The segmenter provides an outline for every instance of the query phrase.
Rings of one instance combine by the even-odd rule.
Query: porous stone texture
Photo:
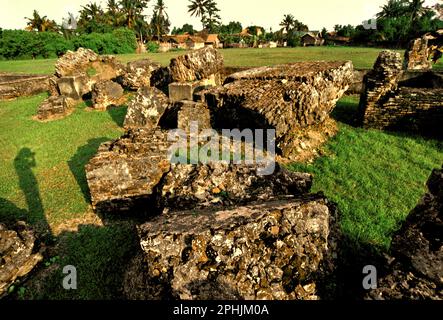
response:
[[[276,300],[297,299],[314,300],[319,298],[317,282],[330,274],[333,257],[337,245],[332,226],[334,213],[326,199],[320,196],[298,198],[288,197],[264,203],[253,204],[232,208],[196,210],[176,212],[162,215],[147,223],[138,227],[144,258],[146,280],[157,293],[150,299],[170,297],[188,300],[211,300],[215,299]]]
[[[159,130],[151,130],[144,128],[130,130],[122,137],[115,141],[102,144],[99,149],[97,154],[86,166],[86,175],[91,195],[92,206],[99,212],[113,212],[125,214],[131,212],[142,213],[155,213],[156,206],[150,201],[155,195],[155,189],[165,175],[170,169],[170,163],[167,159],[169,144],[167,140],[167,133]]]
[[[263,129],[275,129],[277,146],[282,157],[287,158],[297,157],[294,153],[294,143],[293,138],[299,131],[324,122],[328,119],[337,102],[347,90],[353,79],[353,67],[351,62],[304,62],[292,64],[258,68],[237,73],[228,77],[224,86],[207,90],[204,95],[213,116],[215,128],[240,128]]]
[[[76,52],[68,51],[67,53],[57,60],[55,67],[56,70],[55,75],[60,78],[70,76],[88,75],[94,83],[101,80],[111,80],[116,78],[124,73],[125,67],[120,63],[117,60],[114,56],[100,56],[90,49],[79,48]]]
[[[413,210],[400,230],[394,236],[391,251],[392,258],[386,274],[379,280],[378,289],[371,291],[367,298],[379,300],[443,300],[443,294],[443,178],[443,169],[441,170],[434,170],[428,182],[429,191],[418,206]]]
[[[408,48],[405,53],[404,65],[404,69],[409,70],[432,70],[432,64],[429,58],[429,53],[428,40],[425,36],[421,38],[415,39],[411,41]]]
[[[169,98],[171,102],[178,102],[184,100],[194,101],[194,91],[200,86],[200,82],[199,81],[196,81],[192,82],[176,82],[169,84]]]
[[[169,67],[171,76],[173,82],[187,82],[208,79],[217,75],[220,75],[223,69],[224,61],[223,57],[219,51],[211,47],[205,47],[207,48],[200,49],[179,57],[172,59]]]
[[[161,188],[161,199],[163,207],[170,209],[177,209],[184,210],[199,207],[240,205],[259,200],[268,201],[282,195],[298,195],[308,193],[312,185],[312,178],[311,174],[291,172],[283,168],[277,164],[273,174],[264,176],[258,175],[258,165],[238,165],[219,163],[211,163],[204,165],[174,164],[164,179]]]
[[[88,94],[92,89],[92,84],[89,80],[89,77],[86,75],[79,75],[75,76],[68,76],[57,79],[57,83],[59,90],[60,94],[76,101],[81,101],[84,95]]]
[[[138,60],[139,61],[130,62],[127,64],[126,71],[122,77],[121,81],[123,86],[131,90],[137,90],[146,86],[153,86],[151,83],[151,78],[156,71],[162,67],[158,64],[148,59]]]
[[[36,245],[36,237],[32,229],[23,222],[17,222],[13,227],[8,227],[4,224],[0,224],[0,297],[2,297],[7,291],[10,286],[18,279],[27,276],[43,258],[41,253]]]
[[[211,118],[210,111],[207,105],[203,103],[190,101],[186,100],[182,100],[182,101],[174,103],[165,113],[162,118],[160,122],[161,127],[165,129],[180,129],[190,133],[192,123],[198,124],[198,128],[195,129],[199,131],[206,129],[211,129]]]
[[[80,100],[83,95],[91,92],[95,84],[101,81],[110,80],[114,80],[123,75],[126,69],[114,56],[100,56],[89,49],[79,48],[76,52],[70,51],[57,60],[55,67],[56,69],[55,76],[59,78],[57,82],[61,94],[70,97],[76,95],[73,99]]]
[[[37,75],[24,75],[20,74],[0,73],[0,100],[5,99],[13,99],[24,96],[28,96],[41,93],[49,90],[50,86],[49,76]]]
[[[106,110],[110,106],[118,106],[125,102],[124,91],[122,86],[115,82],[108,80],[98,82],[95,86],[93,90],[92,95],[93,108],[99,110]]]
[[[93,62],[98,60],[99,56],[93,50],[83,48],[79,48],[77,51],[69,51],[64,55],[58,59],[55,66],[56,72],[55,71],[56,76],[61,77],[69,76],[85,72],[87,67]]]
[[[37,120],[44,121],[59,119],[64,117],[69,114],[72,110],[71,109],[72,101],[64,96],[52,96],[43,101],[38,110],[37,115]]]
[[[443,136],[443,130],[441,126],[443,119],[443,83],[438,75],[431,72],[425,73],[421,72],[407,73],[402,70],[401,58],[399,54],[391,51],[383,51],[378,58],[373,69],[365,78],[365,89],[360,98],[360,120],[365,128],[371,128],[393,130],[405,130],[418,133],[439,136]]]
[[[170,104],[168,97],[163,92],[156,88],[152,87],[144,87],[139,89],[134,99],[130,102],[124,124],[124,128],[144,127],[153,129],[158,127],[161,118],[169,106]]]

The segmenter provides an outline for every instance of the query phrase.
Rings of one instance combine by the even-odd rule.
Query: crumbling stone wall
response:
[[[360,116],[361,122],[365,128],[370,128],[396,130],[405,130],[419,133],[442,136],[443,132],[441,125],[443,118],[443,87],[439,80],[439,76],[431,72],[425,73],[408,73],[403,71],[400,54],[389,51],[382,51],[379,56],[372,71],[365,77],[365,90],[360,99]]]

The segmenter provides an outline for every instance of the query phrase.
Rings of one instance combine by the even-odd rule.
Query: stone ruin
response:
[[[233,74],[226,79],[224,86],[206,90],[201,94],[203,99],[208,105],[213,115],[214,128],[252,128],[275,129],[278,154],[284,158],[298,161],[303,148],[319,148],[318,139],[321,145],[334,133],[335,123],[329,117],[337,102],[350,87],[353,76],[353,67],[351,62],[301,62],[292,64],[257,68]],[[319,139],[314,137],[326,135]]]
[[[18,279],[26,276],[35,268],[37,264],[43,260],[42,249],[38,246],[36,237],[34,231],[23,222],[18,222],[11,226],[0,223],[0,298],[6,294],[9,287]]]
[[[418,206],[413,210],[400,230],[394,235],[390,254],[387,265],[379,281],[377,289],[370,292],[366,298],[377,300],[443,300],[443,294],[443,207],[443,168],[439,170],[434,170],[427,183],[429,191]]]
[[[271,175],[259,175],[261,164],[231,164],[220,162],[189,164],[172,163],[169,152],[173,142],[168,140],[168,130],[180,128],[187,131],[188,138],[192,139],[191,122],[198,121],[201,129],[219,128],[232,129],[248,125],[252,129],[277,128],[279,145],[289,157],[291,144],[303,132],[326,125],[336,102],[347,89],[352,73],[352,64],[348,62],[334,62],[301,63],[271,68],[262,68],[231,75],[221,84],[223,77],[223,57],[214,48],[205,48],[172,60],[168,71],[162,70],[163,74],[168,74],[167,94],[154,85],[141,87],[129,105],[124,125],[126,132],[120,139],[102,144],[97,153],[85,167],[93,208],[103,214],[135,215],[150,221],[137,227],[142,249],[126,275],[125,290],[128,299],[155,299],[159,298],[206,299],[236,298],[243,299],[318,299],[324,279],[334,272],[337,256],[337,243],[340,236],[335,209],[324,196],[309,194],[313,178],[310,174],[290,172],[277,163]]]
[[[119,106],[126,103],[127,97],[124,90],[137,90],[146,86],[152,86],[163,87],[168,85],[169,78],[167,71],[159,65],[147,59],[131,62],[126,65],[121,64],[114,56],[100,56],[91,50],[80,48],[75,52],[69,51],[56,62],[55,73],[49,80],[49,91],[51,96],[41,104],[36,118],[42,121],[58,119],[67,115],[73,111],[73,107],[78,103],[86,99],[92,99],[92,109],[103,111],[112,106]]]
[[[443,120],[443,73],[428,71],[412,71],[404,70],[400,54],[390,51],[382,51],[379,56],[372,70],[365,77],[364,83],[365,89],[360,98],[360,116],[361,122],[365,128],[371,128],[393,130],[402,130],[439,137],[443,136],[443,128],[441,124]]]

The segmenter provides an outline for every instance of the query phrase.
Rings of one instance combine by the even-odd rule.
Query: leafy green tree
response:
[[[227,34],[225,35],[233,34],[237,34],[242,32],[243,28],[241,23],[239,22],[237,22],[231,21],[229,24],[221,26],[219,32],[222,34]]]
[[[178,35],[187,33],[191,35],[193,35],[197,32],[196,31],[192,25],[188,24],[184,24],[181,28],[176,28],[175,26],[172,32],[173,35]]]
[[[377,14],[377,18],[398,18],[398,17],[406,15],[408,11],[408,1],[406,0],[388,0],[388,2],[383,6],[382,7],[382,11]]]

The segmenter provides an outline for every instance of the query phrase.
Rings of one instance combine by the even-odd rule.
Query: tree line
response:
[[[26,32],[18,30],[0,30],[0,59],[23,58],[54,57],[78,46],[84,46],[102,54],[127,53],[135,51],[138,43],[161,40],[162,36],[168,34],[197,34],[196,28],[191,23],[171,30],[171,22],[165,0],[108,0],[105,7],[93,1],[82,7],[78,13],[71,13],[59,24],[34,10],[32,16],[27,18]],[[423,0],[388,0],[376,17],[377,28],[373,29],[360,25],[336,25],[332,34],[325,28],[320,32],[326,42],[332,37],[346,37],[350,39],[350,43],[358,45],[393,46],[404,47],[410,40],[428,32],[443,28],[443,4],[438,4],[433,7],[426,7]],[[187,12],[190,16],[199,18],[202,25],[197,27],[207,33],[217,33],[222,41],[228,44],[242,41],[249,45],[271,41],[286,43],[290,46],[297,46],[301,44],[301,35],[309,30],[308,26],[291,14],[284,15],[278,30],[267,30],[260,26],[251,26],[244,28],[240,22],[233,21],[223,25],[217,1],[213,0],[189,0]],[[245,29],[248,31],[248,36],[241,32]],[[152,12],[147,14],[152,3]],[[33,43],[33,48],[25,43]]]

